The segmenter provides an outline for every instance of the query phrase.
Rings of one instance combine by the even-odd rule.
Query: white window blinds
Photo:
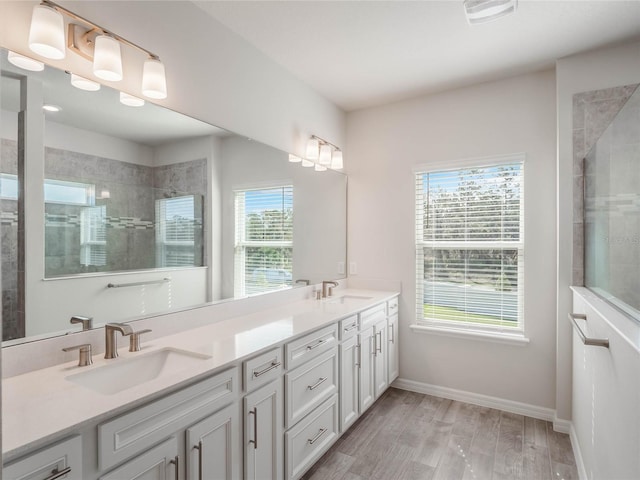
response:
[[[196,216],[196,204],[194,195],[167,198],[156,200],[156,261],[158,267],[184,267],[197,265],[196,258],[196,229],[200,230],[198,225],[200,216]]]
[[[418,323],[447,325],[451,327],[511,331],[523,329],[524,238],[523,233],[523,159],[519,158],[508,163],[454,170],[426,171],[416,173],[416,302]]]
[[[80,214],[80,239],[81,243],[80,256],[80,264],[86,266],[102,266],[106,265],[106,206],[94,206],[82,208]]]
[[[292,286],[293,220],[293,187],[289,185],[263,189],[241,190],[235,192],[236,231],[235,254],[235,277],[234,287],[236,296],[245,296]]]

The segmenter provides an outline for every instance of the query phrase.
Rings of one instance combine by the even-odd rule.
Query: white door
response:
[[[207,418],[186,430],[187,468],[187,479],[192,480],[234,480],[239,478],[241,464],[239,448],[240,426],[239,404],[234,403]]]
[[[278,480],[283,478],[283,396],[282,377],[275,381],[247,395],[244,399],[244,457],[245,461],[244,476],[245,480]]]
[[[170,439],[133,459],[114,470],[101,477],[100,480],[177,480],[181,477],[180,470],[182,467],[178,453],[178,447],[176,437],[171,437]]]
[[[372,404],[375,398],[375,391],[374,387],[375,383],[374,374],[374,349],[373,342],[374,338],[373,333],[373,327],[369,327],[362,330],[359,335],[359,357],[360,362],[359,383],[359,410],[361,414]]]
[[[399,375],[399,361],[398,338],[398,315],[396,314],[388,317],[388,339],[387,344],[388,348],[387,350],[388,372],[388,383],[391,384]]]
[[[344,341],[340,347],[340,367],[341,371],[340,384],[340,431],[343,432],[358,418],[358,394],[359,352],[358,337],[354,336],[349,339]]]
[[[375,363],[374,367],[375,389],[375,398],[378,398],[386,389],[388,385],[387,368],[388,347],[387,346],[387,319],[385,318],[374,325],[374,355]]]

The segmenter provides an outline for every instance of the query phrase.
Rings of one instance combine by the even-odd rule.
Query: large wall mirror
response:
[[[25,71],[7,62],[7,51],[2,51],[0,180],[3,346],[79,330],[79,326],[69,324],[72,316],[93,317],[94,327],[113,321],[125,321],[224,300],[271,292],[310,282],[344,277],[346,254],[346,176],[336,171],[317,172],[288,161],[289,154],[151,103],[136,107],[121,103],[120,92],[103,86],[96,92],[72,87],[70,74],[48,66],[40,72]],[[55,111],[43,110],[49,104]]]

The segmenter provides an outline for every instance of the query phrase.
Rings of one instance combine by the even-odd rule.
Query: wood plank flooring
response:
[[[537,480],[571,480],[578,479],[574,456],[568,435],[554,432],[550,422],[441,398],[390,388],[334,445],[304,476],[303,480]]]

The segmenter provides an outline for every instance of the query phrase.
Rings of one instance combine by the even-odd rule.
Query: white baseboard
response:
[[[397,378],[391,386],[401,389],[440,397],[486,407],[498,409],[508,412],[527,416],[547,421],[554,422],[555,418],[555,410],[514,401],[455,389],[418,382],[401,378]]]
[[[578,474],[578,478],[581,480],[588,480],[587,474],[583,458],[577,438],[577,435],[573,424],[571,423],[569,432],[571,443],[573,450],[577,468]]]
[[[566,434],[570,434],[570,431],[572,427],[572,421],[557,418],[557,416],[554,416],[553,423],[553,427],[556,432],[564,433]]]

